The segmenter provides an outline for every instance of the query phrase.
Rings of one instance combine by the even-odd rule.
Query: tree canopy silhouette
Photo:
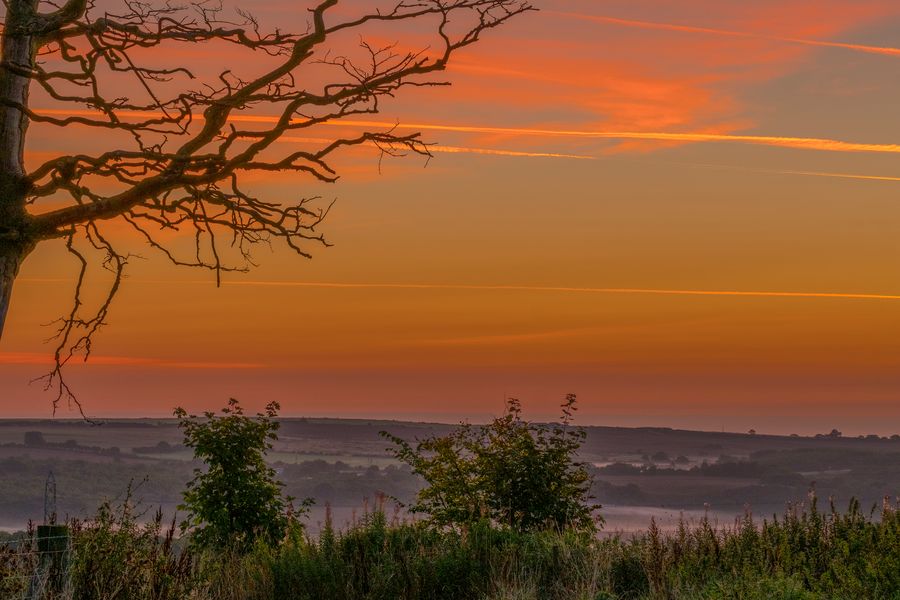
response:
[[[267,28],[239,7],[232,12],[209,0],[184,3],[123,0],[116,10],[100,0],[4,0],[0,81],[0,336],[8,310],[13,284],[23,260],[43,240],[62,239],[78,265],[72,310],[58,322],[55,366],[44,380],[57,399],[74,399],[60,372],[72,357],[90,355],[92,337],[105,322],[130,256],[118,250],[103,229],[110,220],[123,222],[174,264],[210,270],[220,282],[221,272],[252,267],[252,246],[278,239],[301,256],[310,257],[311,245],[327,243],[317,228],[329,209],[315,198],[275,199],[254,196],[242,179],[248,171],[292,172],[332,183],[338,176],[328,161],[341,147],[369,145],[390,156],[409,152],[431,156],[419,134],[399,135],[395,129],[373,127],[353,137],[304,138],[318,148],[286,150],[276,143],[285,136],[354,115],[379,113],[380,101],[405,87],[443,85],[432,75],[445,69],[453,53],[478,41],[485,32],[532,8],[526,0],[406,0],[354,2],[337,12],[338,0],[324,0],[308,8],[306,31],[298,34]],[[110,144],[104,151],[58,155],[26,168],[28,124],[103,132],[91,137],[91,144]],[[199,59],[202,47],[245,52],[246,60],[208,77],[199,76],[191,57]],[[86,310],[84,298],[85,275],[96,260],[113,274],[111,284],[97,310]],[[399,36],[409,34],[409,21],[415,25],[416,41],[427,31],[432,39],[413,50],[404,49],[410,44],[369,42],[373,27],[396,27]],[[159,233],[183,229],[193,233],[195,250],[182,257]],[[222,257],[225,246],[237,249],[233,264]]]

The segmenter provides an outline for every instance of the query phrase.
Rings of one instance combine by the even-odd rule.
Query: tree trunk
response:
[[[14,281],[18,273],[19,267],[31,248],[25,247],[18,244],[8,244],[0,243],[0,339],[2,339],[6,317],[9,308]]]
[[[31,230],[31,220],[26,210],[27,195],[30,185],[25,172],[24,161],[25,137],[29,119],[19,106],[28,106],[28,93],[31,80],[29,73],[33,70],[37,47],[33,29],[38,16],[36,12],[37,0],[12,0],[6,3],[7,11],[2,36],[2,61],[0,65],[0,146],[0,338],[2,336],[14,281],[23,260],[34,246],[36,240]]]
[[[29,118],[16,105],[27,106],[29,89],[31,80],[29,74],[34,68],[37,47],[31,29],[36,18],[36,0],[11,0],[6,16],[4,29],[2,33],[2,66],[0,66],[0,98],[3,102],[0,106],[0,181],[0,206],[16,199],[7,197],[8,190],[4,189],[17,178],[24,179],[24,158],[25,136]]]

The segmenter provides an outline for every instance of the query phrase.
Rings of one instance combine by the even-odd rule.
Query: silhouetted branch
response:
[[[0,199],[0,239],[17,240],[8,251],[24,255],[38,240],[67,238],[67,249],[80,263],[72,312],[60,321],[54,369],[44,380],[57,390],[57,400],[75,400],[60,374],[75,354],[90,356],[92,338],[105,322],[129,258],[116,252],[97,226],[104,220],[121,219],[173,264],[211,270],[221,282],[221,273],[251,268],[253,246],[280,240],[301,256],[311,257],[310,245],[329,245],[317,229],[331,206],[317,206],[318,197],[266,200],[247,192],[240,178],[249,171],[298,173],[331,183],[339,177],[329,162],[340,149],[356,146],[376,147],[381,157],[410,153],[431,157],[419,134],[400,135],[392,128],[330,139],[317,149],[279,151],[276,143],[286,135],[352,116],[378,114],[382,100],[409,86],[446,85],[430,76],[444,70],[454,52],[476,42],[483,33],[532,8],[525,0],[405,0],[370,3],[365,14],[331,18],[338,0],[323,0],[311,7],[305,32],[268,31],[251,15],[239,9],[229,16],[220,4],[203,0],[181,4],[128,0],[115,12],[100,10],[94,0],[68,0],[63,3],[5,0],[2,67],[0,71],[0,131],[6,138],[0,152],[0,191],[20,190]],[[76,127],[122,134],[107,136],[122,146],[96,154],[68,154],[49,159],[29,172],[12,154],[22,152],[28,121],[52,127]],[[180,50],[187,55],[204,46],[215,49],[219,43],[246,52],[257,72],[249,77],[226,69],[213,76],[199,74],[188,64],[161,65],[157,57],[178,56],[162,50]],[[107,298],[90,318],[80,317],[84,281],[90,260],[74,244],[76,236],[104,255],[103,265],[115,274]],[[398,43],[376,44],[366,39],[367,26],[413,21],[428,25],[433,38],[424,48],[405,50]],[[186,259],[164,243],[159,231],[193,231],[195,256]],[[360,32],[359,46],[338,51],[328,43],[351,30]],[[27,91],[29,83],[47,99],[49,106],[30,106]],[[226,246],[237,250],[238,264],[230,264],[222,252]],[[41,212],[36,208],[50,198],[65,205]]]

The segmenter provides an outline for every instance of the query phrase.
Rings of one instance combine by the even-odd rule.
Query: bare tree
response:
[[[326,244],[317,227],[329,209],[314,198],[266,200],[249,193],[240,177],[248,171],[283,171],[331,182],[338,178],[328,160],[340,147],[374,145],[384,154],[430,153],[418,134],[400,135],[391,129],[328,139],[314,149],[283,151],[276,143],[286,135],[353,115],[378,113],[380,100],[406,86],[443,85],[429,75],[444,70],[453,52],[477,42],[483,33],[532,8],[526,0],[392,0],[390,5],[374,0],[353,5],[366,7],[361,15],[333,17],[338,0],[325,0],[308,9],[306,32],[266,31],[254,17],[236,8],[233,18],[210,0],[195,0],[183,6],[149,0],[123,0],[118,11],[102,10],[94,0],[1,0],[5,6],[0,69],[0,336],[7,313],[14,281],[24,259],[42,241],[61,238],[79,266],[71,312],[59,321],[55,366],[45,382],[58,392],[55,402],[72,395],[59,371],[74,356],[89,356],[93,334],[104,324],[130,256],[115,249],[103,227],[108,220],[122,221],[175,264],[211,270],[219,282],[222,271],[248,269],[253,245],[279,239],[303,257],[310,257],[309,244]],[[28,123],[102,131],[115,147],[96,154],[63,154],[29,169],[24,165]],[[187,58],[201,45],[235,48],[254,57],[246,64],[263,65],[249,77],[226,69],[207,81],[196,78],[191,64],[159,65],[157,50],[177,49]],[[367,28],[399,26],[414,21],[417,34],[426,30],[433,39],[427,47],[410,51],[365,41]],[[114,276],[99,310],[85,311],[82,299],[86,273],[95,256]],[[161,242],[160,231],[186,229],[194,234],[195,248],[187,258]],[[235,248],[236,264],[223,261],[222,248]],[[347,48],[347,33],[357,33],[359,48]],[[46,105],[37,107],[28,101],[31,92]],[[122,95],[124,77],[130,79],[129,94]]]

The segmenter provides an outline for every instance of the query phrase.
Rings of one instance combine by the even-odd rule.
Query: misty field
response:
[[[880,504],[885,494],[896,495],[900,472],[900,441],[891,439],[770,436],[647,428],[589,427],[579,457],[590,465],[594,478],[593,496],[604,505],[607,532],[645,530],[652,515],[663,529],[675,528],[680,515],[695,523],[706,513],[714,523],[728,524],[748,506],[760,517],[783,512],[786,503],[804,498],[813,482],[821,498],[833,497],[843,507],[855,496],[865,508]],[[32,421],[0,420],[0,530],[22,530],[29,519],[40,520],[43,508],[44,483],[51,469],[58,483],[58,514],[85,519],[105,500],[120,498],[130,480],[140,485],[135,495],[149,506],[161,506],[170,519],[195,465],[173,419],[109,420],[98,428],[77,420]],[[336,526],[347,526],[354,512],[362,513],[363,498],[373,498],[380,492],[407,503],[421,486],[421,481],[385,452],[385,442],[377,434],[384,428],[409,439],[450,431],[451,425],[389,421],[320,419],[282,419],[278,438],[268,456],[290,496],[317,499],[305,524],[316,532],[324,520],[324,504],[331,504]],[[25,444],[28,432],[39,432],[41,437]]]
[[[287,517],[275,537],[223,538],[213,546],[196,544],[196,534],[177,526],[176,512],[192,474],[210,472],[173,420],[122,420],[95,427],[79,421],[0,421],[1,519],[13,533],[0,534],[0,597],[7,599],[335,599],[396,599],[570,600],[702,598],[717,599],[900,598],[900,512],[888,495],[897,491],[900,445],[896,439],[869,437],[846,439],[836,435],[799,438],[654,429],[576,428],[529,423],[513,412],[494,422],[496,442],[513,451],[510,470],[498,483],[527,471],[519,444],[508,445],[517,430],[527,445],[545,438],[567,444],[559,468],[585,470],[577,505],[587,502],[606,522],[600,529],[566,520],[558,526],[521,527],[518,515],[504,524],[507,513],[458,515],[443,525],[435,521],[441,505],[421,505],[424,489],[453,493],[455,483],[428,469],[444,444],[471,429],[440,424],[261,418],[258,424],[277,436],[258,448],[270,475],[284,482],[284,493],[316,502]],[[51,469],[57,484],[59,517],[69,526],[66,541],[50,552],[28,520],[40,520],[46,476]],[[390,452],[380,430],[390,429],[401,449],[412,440],[435,440],[425,454]],[[202,431],[210,423],[254,423],[253,418],[226,414],[194,425]],[[490,465],[505,462],[504,455],[490,454]],[[230,434],[217,429],[213,441]]]

